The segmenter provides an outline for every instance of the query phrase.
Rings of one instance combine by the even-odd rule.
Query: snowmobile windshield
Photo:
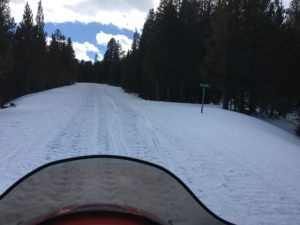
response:
[[[43,224],[38,222],[58,215],[82,212],[88,213],[93,212],[113,212],[136,215],[147,218],[151,221],[157,221],[152,224],[189,225],[214,224],[231,224],[219,218],[207,209],[178,178],[166,170],[158,166],[145,162],[122,157],[104,157],[95,156],[91,157],[86,157],[76,158],[60,161],[46,165],[34,171],[23,178],[7,191],[0,198],[0,225]]]

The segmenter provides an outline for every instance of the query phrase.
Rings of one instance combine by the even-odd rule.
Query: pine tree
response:
[[[49,79],[47,83],[48,83],[50,89],[51,88],[56,87],[64,85],[69,85],[73,83],[77,80],[78,76],[78,67],[79,65],[77,60],[75,57],[75,53],[72,44],[71,38],[66,38],[58,28],[51,36],[52,39],[49,48],[49,52],[47,55],[47,62],[48,66],[47,70]]]
[[[216,9],[213,29],[214,33],[211,37],[211,45],[206,58],[206,73],[209,79],[223,92],[223,108],[232,108],[240,112],[255,114],[259,108],[261,113],[270,114],[275,106],[273,102],[276,82],[272,82],[280,75],[281,68],[280,61],[280,54],[283,48],[277,43],[284,43],[279,39],[281,38],[283,19],[283,8],[281,2],[276,0],[273,2],[269,0],[244,1],[234,0],[230,1],[224,0],[220,0]]]
[[[75,52],[72,45],[72,41],[70,37],[67,40],[67,44],[63,46],[62,53],[62,59],[63,65],[65,69],[64,82],[64,84],[72,84],[76,81],[77,77],[78,69],[77,67],[78,65],[77,61],[75,57]]]
[[[107,49],[105,53],[103,61],[103,65],[105,77],[104,79],[110,84],[115,85],[120,85],[121,71],[121,58],[123,53],[122,50],[120,43],[113,38],[111,38],[107,45]]]
[[[9,1],[10,0],[0,0],[0,44],[1,42],[0,49],[0,106],[7,100],[9,93],[8,87],[9,85],[8,80],[11,73],[14,67],[13,52],[13,30],[15,26],[14,21],[10,14]]]
[[[143,27],[143,31],[140,38],[138,53],[138,59],[139,59],[137,67],[141,74],[141,82],[142,84],[140,88],[141,88],[141,96],[147,99],[154,99],[153,86],[152,80],[150,79],[149,72],[145,70],[145,66],[147,63],[145,59],[146,57],[147,51],[149,50],[150,46],[151,37],[152,37],[154,30],[155,20],[155,16],[154,9],[150,9]]]
[[[223,108],[228,110],[229,104],[229,92],[227,84],[227,75],[228,77],[227,68],[227,54],[226,47],[228,27],[227,22],[226,6],[226,2],[221,0],[216,4],[213,17],[214,16],[212,24],[212,34],[209,39],[209,44],[205,58],[202,67],[202,78],[205,82],[210,83],[212,87],[214,92],[214,99],[218,102],[222,97],[223,103]]]
[[[96,53],[94,61],[94,67],[93,65],[94,69],[93,71],[94,77],[93,75],[92,81],[94,81],[94,83],[103,83],[103,77],[102,64],[101,60],[100,60],[98,55]]]
[[[25,8],[22,20],[17,28],[15,36],[14,48],[15,54],[15,68],[14,72],[15,80],[15,85],[16,89],[15,90],[17,95],[22,95],[31,92],[32,77],[33,71],[34,73],[33,66],[34,57],[32,54],[34,34],[33,14],[27,1]]]
[[[34,82],[32,87],[34,91],[43,90],[45,87],[47,79],[46,62],[47,47],[46,40],[46,34],[44,30],[45,23],[44,22],[44,16],[42,4],[42,1],[40,0],[38,4],[38,7],[36,19],[36,24],[34,28],[34,36],[32,54],[34,55],[33,70],[33,78]]]
[[[141,75],[142,71],[140,69],[140,65],[139,67],[140,61],[138,53],[140,40],[140,35],[137,30],[134,33],[133,38],[133,42],[130,50],[127,55],[123,60],[122,67],[123,72],[122,75],[121,84],[124,89],[129,92],[130,92],[140,93],[141,91],[141,87],[140,89],[141,83]]]
[[[147,51],[144,63],[144,71],[148,79],[152,85],[151,89],[155,91],[155,99],[160,100],[174,100],[176,84],[176,81],[179,75],[178,61],[179,59],[179,40],[178,35],[179,29],[177,5],[176,7],[173,0],[162,0],[155,15],[155,21],[152,34],[149,41],[149,47]]]
[[[300,0],[291,0],[290,7],[287,12],[288,42],[286,43],[288,46],[286,57],[287,65],[286,70],[289,75],[288,80],[290,81],[288,86],[289,92],[289,97],[294,100],[295,104],[295,108],[297,112],[298,116],[298,120],[299,124],[296,130],[296,134],[300,137],[300,75],[299,77],[300,72],[300,68],[299,64],[300,58],[300,6]]]
[[[48,84],[48,88],[52,88],[60,86],[65,84],[65,73],[66,73],[65,69],[63,65],[62,56],[62,50],[64,49],[65,43],[66,40],[64,35],[62,35],[61,31],[58,29],[54,31],[54,32],[51,36],[51,40],[49,48],[48,58],[47,61],[48,66],[47,70],[48,76],[47,74],[48,79],[47,84]]]
[[[205,4],[207,1],[189,0],[183,0],[180,7],[179,12],[179,23],[181,28],[179,34],[180,44],[179,48],[180,52],[179,59],[179,74],[178,88],[176,89],[180,92],[176,95],[179,97],[178,100],[183,101],[183,100],[193,102],[198,98],[198,93],[199,89],[198,85],[200,82],[199,71],[203,63],[203,59],[206,54],[207,48],[207,39],[209,35],[210,23],[209,21],[211,16],[209,10],[209,4]]]
[[[270,16],[270,24],[268,43],[268,47],[266,52],[269,53],[267,57],[264,58],[264,63],[266,64],[268,72],[266,78],[269,84],[269,89],[267,95],[269,95],[269,99],[265,99],[265,102],[267,102],[268,108],[268,113],[267,113],[269,117],[278,117],[282,116],[285,117],[287,113],[292,112],[293,104],[289,95],[289,90],[290,82],[288,78],[289,76],[286,71],[286,67],[287,63],[285,58],[287,54],[287,47],[286,26],[284,25],[285,15],[284,8],[282,2],[278,0],[275,0],[271,3],[269,12]]]
[[[300,31],[300,0],[292,0],[290,4],[290,6],[287,12],[287,20],[289,25],[295,29],[295,30]]]

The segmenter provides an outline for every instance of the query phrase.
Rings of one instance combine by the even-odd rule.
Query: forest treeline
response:
[[[53,34],[51,43],[47,46],[42,7],[40,3],[34,24],[29,4],[26,5],[22,22],[16,27],[9,13],[8,0],[1,0],[0,35],[1,40],[0,57],[0,103],[17,96],[32,92],[70,84],[76,81],[104,83],[123,87],[125,91],[136,93],[143,98],[152,100],[186,102],[198,102],[202,98],[199,83],[210,83],[206,103],[222,104],[224,109],[228,109],[251,115],[260,115],[272,117],[284,117],[292,112],[300,118],[300,0],[292,0],[289,8],[285,9],[281,0],[161,0],[158,9],[150,9],[141,34],[135,31],[131,50],[127,52],[123,51],[119,42],[113,38],[109,41],[104,57],[100,61],[96,56],[94,62],[76,61],[71,40],[67,39],[58,31]],[[300,135],[300,125],[296,132]]]
[[[78,75],[78,62],[75,58],[75,54],[72,46],[72,42],[70,38],[66,39],[58,29],[51,36],[51,41],[47,45],[47,36],[44,30],[44,15],[41,0],[38,5],[37,14],[35,20],[28,3],[25,6],[23,17],[20,23],[17,26],[10,14],[9,0],[0,0],[0,106],[12,99],[26,94],[44,90],[74,83]]]
[[[156,12],[152,8],[149,12],[141,34],[135,32],[133,39],[132,49],[124,55],[119,44],[114,38],[109,42],[107,50],[102,61],[96,60],[94,64],[90,62],[80,62],[80,81],[86,81],[104,83],[121,86],[128,92],[134,92],[146,99],[167,101],[190,102],[198,102],[201,98],[201,90],[198,83],[208,83],[211,87],[208,91],[207,103],[222,104],[224,109],[228,109],[251,115],[261,115],[271,117],[284,117],[288,114],[295,113],[300,118],[300,0],[293,0],[287,10],[283,6],[282,1],[277,0],[162,0]],[[300,136],[300,126],[296,131]]]

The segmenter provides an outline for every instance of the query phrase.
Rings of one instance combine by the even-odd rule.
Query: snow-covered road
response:
[[[265,122],[240,114],[219,109],[212,106],[205,109],[205,114],[201,115],[198,105],[144,101],[132,95],[126,94],[119,88],[95,84],[77,84],[71,86],[25,96],[16,101],[17,107],[0,111],[0,192],[4,191],[19,178],[37,167],[48,162],[69,157],[95,154],[120,155],[143,159],[164,166],[181,178],[208,207],[224,218],[238,224],[300,224],[300,142],[298,138]]]

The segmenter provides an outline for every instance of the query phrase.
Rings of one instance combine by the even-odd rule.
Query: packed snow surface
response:
[[[147,101],[125,93],[119,88],[95,84],[77,84],[72,86],[65,87],[25,96],[16,100],[17,107],[0,110],[0,192],[3,192],[18,179],[39,166],[55,160],[77,156],[101,154],[129,156],[152,162],[165,167],[182,179],[207,207],[223,218],[234,223],[250,225],[257,224],[283,225],[290,224],[300,224],[300,140],[295,136],[270,124],[257,119],[211,106],[205,107],[205,113],[201,114],[199,105]]]

